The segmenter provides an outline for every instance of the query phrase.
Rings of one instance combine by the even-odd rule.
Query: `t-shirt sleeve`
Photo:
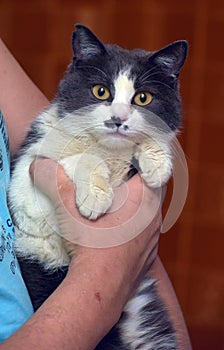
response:
[[[26,322],[33,313],[33,308],[30,300],[29,295],[22,277],[17,259],[14,252],[14,229],[7,205],[7,189],[10,181],[9,146],[8,136],[5,124],[1,112],[0,113],[0,343],[11,335]]]

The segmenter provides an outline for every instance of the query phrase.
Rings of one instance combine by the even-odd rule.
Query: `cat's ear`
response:
[[[173,42],[173,43],[169,45],[154,53],[151,57],[157,64],[161,66],[162,69],[166,70],[168,74],[178,76],[183,65],[186,59],[188,50],[188,45],[187,41],[181,40],[179,41]]]
[[[80,24],[76,24],[75,26],[77,31],[73,33],[72,42],[72,46],[75,57],[78,60],[83,60],[91,58],[102,55],[106,53],[106,50],[104,46],[98,38],[86,27]]]

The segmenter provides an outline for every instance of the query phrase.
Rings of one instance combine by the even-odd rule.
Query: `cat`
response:
[[[172,172],[172,161],[171,142],[181,124],[182,106],[179,91],[179,74],[187,56],[188,45],[186,41],[177,41],[157,51],[150,52],[140,49],[127,50],[115,45],[103,44],[90,29],[77,23],[72,39],[72,45],[74,56],[66,72],[59,85],[55,98],[49,108],[42,112],[33,123],[22,146],[12,164],[12,175],[8,198],[10,210],[15,226],[15,249],[20,262],[22,272],[34,306],[35,311],[64,278],[70,261],[61,236],[57,234],[58,230],[53,207],[47,198],[34,187],[29,175],[29,167],[36,156],[51,158],[58,161],[75,184],[76,188],[76,203],[81,214],[91,220],[95,220],[110,208],[113,198],[113,184],[119,185],[129,174],[133,164],[149,187],[158,188],[167,182]],[[134,295],[128,302],[118,323],[96,348],[98,350],[113,349],[122,350],[177,349],[177,341],[175,332],[167,311],[156,290],[156,283],[151,279],[144,279]]]

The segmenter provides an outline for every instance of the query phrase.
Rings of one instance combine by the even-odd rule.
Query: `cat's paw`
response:
[[[139,163],[141,170],[142,171],[141,176],[148,186],[152,188],[158,188],[164,185],[169,179],[172,173],[172,162],[170,158],[169,157],[165,158],[154,158],[146,156],[147,157],[144,156],[139,158]]]
[[[113,192],[111,187],[103,177],[99,176],[94,179],[94,183],[88,184],[90,183],[81,183],[77,184],[76,199],[76,203],[79,210],[81,214],[91,220],[95,220],[96,219],[107,211],[110,207],[112,203],[113,197]]]
[[[64,168],[68,176],[74,181],[76,189],[76,203],[81,215],[85,216],[89,219],[94,220],[107,211],[111,207],[113,196],[113,192],[110,183],[110,172],[105,162],[100,157],[86,153],[70,156],[60,161],[60,163]]]

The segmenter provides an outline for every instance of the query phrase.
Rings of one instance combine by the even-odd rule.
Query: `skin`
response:
[[[49,101],[48,100],[25,73],[16,60],[9,51],[1,39],[0,40],[0,107],[7,125],[10,142],[11,153],[14,154],[25,137],[29,126],[32,121],[39,112],[49,105]]]
[[[0,350],[7,350],[17,348],[21,350],[33,349],[44,350],[52,349],[57,350],[92,350],[100,340],[111,328],[117,321],[127,300],[132,294],[144,274],[149,270],[151,275],[157,279],[161,297],[165,300],[178,335],[179,343],[179,349],[191,349],[189,338],[178,302],[170,282],[157,254],[161,215],[159,209],[151,224],[142,232],[138,236],[124,244],[109,248],[89,248],[68,243],[68,245],[72,258],[68,274],[63,282],[34,315],[13,335],[0,345]],[[34,118],[49,102],[45,97],[27,76],[0,39],[0,106],[7,124],[10,140],[12,155],[17,150],[23,139],[30,124]],[[63,170],[50,160],[38,160],[31,168],[31,175],[36,185],[55,203],[62,231],[65,230],[65,235],[72,234],[74,219],[80,218],[74,203],[75,193],[73,185],[68,179]],[[119,210],[106,215],[91,224],[96,231],[105,224],[109,227],[127,220],[131,215],[137,211],[142,200],[142,181],[136,176],[128,182],[128,193],[125,203]],[[148,199],[144,204],[150,212],[154,194],[148,190]]]

